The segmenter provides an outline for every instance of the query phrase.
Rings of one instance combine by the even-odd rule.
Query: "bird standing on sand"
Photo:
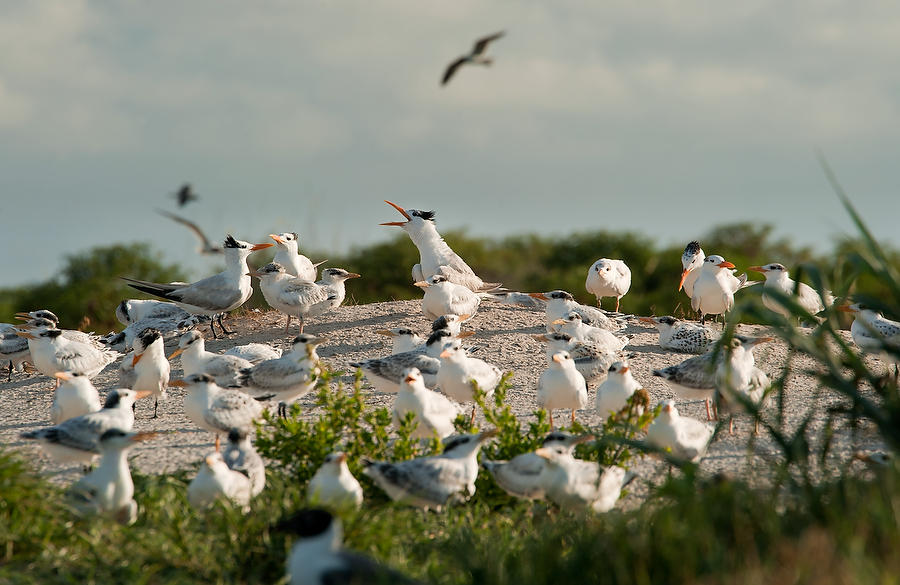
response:
[[[595,401],[595,407],[598,415],[604,420],[617,413],[628,405],[628,401],[635,392],[644,386],[634,379],[631,370],[627,362],[617,361],[610,366],[607,378],[598,386]],[[643,413],[643,408],[638,407],[638,414]]]
[[[772,341],[773,337],[751,337],[735,335],[723,350],[724,354],[717,365],[715,377],[717,415],[721,409],[730,414],[745,410],[745,401],[755,405],[760,405],[765,397],[769,384],[769,377],[756,366],[753,350],[759,344]],[[733,433],[733,416],[729,418],[729,433]],[[755,431],[758,432],[758,418]]]
[[[791,317],[791,310],[785,306],[778,300],[765,292],[767,290],[777,290],[787,296],[792,297],[802,309],[811,315],[815,315],[834,302],[833,296],[826,290],[823,296],[811,287],[801,282],[796,282],[789,277],[789,273],[783,264],[771,263],[763,266],[752,266],[747,269],[758,272],[765,276],[762,298],[763,304],[769,309],[786,317]]]
[[[51,377],[62,370],[81,373],[91,379],[95,377],[109,364],[122,355],[106,348],[99,348],[91,343],[76,341],[68,338],[47,319],[35,319],[29,322],[37,325],[23,325],[24,331],[20,331],[16,334],[27,339],[29,349],[35,368],[43,374]]]
[[[468,64],[476,64],[485,66],[489,66],[493,63],[493,59],[485,56],[484,54],[489,44],[505,35],[505,31],[501,31],[478,39],[469,53],[459,57],[448,65],[442,78],[441,85],[446,85],[461,66]]]
[[[441,274],[436,274],[424,280],[413,284],[423,289],[422,309],[426,318],[434,320],[444,315],[458,315],[464,322],[476,313],[481,302],[481,297],[466,287],[449,281],[448,277]]]
[[[585,287],[588,292],[596,296],[598,308],[603,297],[611,296],[616,298],[616,304],[615,311],[619,312],[620,300],[628,291],[631,285],[631,271],[623,260],[601,258],[590,267],[586,280]]]
[[[604,310],[577,303],[570,292],[559,290],[555,290],[544,293],[528,293],[531,297],[547,302],[545,312],[548,326],[552,325],[554,321],[565,318],[572,311],[577,312],[587,324],[611,331],[618,331],[624,326],[617,320],[610,318]]]
[[[504,373],[494,365],[477,358],[469,357],[461,346],[459,340],[453,340],[440,354],[441,364],[436,377],[436,383],[444,394],[461,403],[474,401],[473,381],[482,392],[485,400],[490,400]],[[474,422],[476,407],[473,403],[471,418]]]
[[[198,330],[191,330],[181,336],[178,348],[169,356],[169,360],[181,356],[184,377],[196,374],[207,374],[220,386],[224,387],[239,386],[238,380],[241,370],[252,366],[251,362],[235,356],[218,354],[206,350],[203,336]]]
[[[174,302],[180,307],[192,314],[212,316],[217,321],[222,332],[226,334],[230,333],[222,323],[222,318],[225,313],[242,305],[252,295],[252,288],[247,261],[249,254],[255,251],[271,247],[271,243],[255,244],[237,240],[230,235],[225,238],[224,249],[226,264],[226,271],[190,284],[177,283],[161,284],[137,280],[123,277],[130,287]],[[214,323],[210,322],[210,328],[216,338]]]
[[[248,513],[251,496],[251,488],[250,479],[244,474],[228,467],[221,453],[215,452],[205,457],[196,475],[187,488],[187,499],[192,506],[199,510],[207,509],[220,499],[241,507],[243,513]]]
[[[630,338],[626,336],[619,336],[605,329],[585,324],[580,314],[575,311],[570,311],[564,318],[555,320],[551,325],[558,327],[558,331],[567,334],[574,340],[579,342],[590,343],[608,352],[614,353],[622,350],[628,343]]]
[[[261,362],[251,367],[242,369],[239,374],[238,385],[248,390],[258,400],[278,400],[278,416],[286,418],[288,404],[309,393],[315,386],[321,371],[319,367],[319,357],[315,349],[326,339],[308,334],[302,334],[293,339],[292,350],[275,359]]]
[[[134,353],[132,362],[135,378],[131,388],[138,391],[148,390],[154,393],[154,418],[158,417],[158,400],[165,397],[170,375],[170,365],[165,354],[164,341],[162,335],[158,330],[150,328],[143,331],[133,342]]]
[[[198,426],[205,430],[214,433],[216,450],[218,452],[220,441],[219,435],[235,429],[244,433],[249,433],[254,423],[262,414],[262,408],[259,403],[247,394],[238,390],[222,388],[216,385],[212,378],[204,374],[188,375],[184,380],[174,380],[170,385],[185,388],[187,392],[184,403],[185,414]]]
[[[878,355],[882,359],[895,364],[895,376],[900,365],[900,358],[896,357],[900,349],[900,322],[885,318],[881,313],[861,303],[855,303],[839,306],[840,311],[852,313],[855,317],[850,330],[853,341],[861,351]]]
[[[55,392],[53,403],[51,407],[51,423],[57,425],[69,419],[101,410],[101,405],[98,392],[87,376],[76,372],[58,372],[53,375],[62,382]]]
[[[563,351],[553,355],[549,362],[549,366],[541,375],[538,382],[536,399],[539,407],[548,410],[551,430],[554,426],[553,417],[553,410],[563,408],[571,409],[571,419],[574,426],[576,411],[582,409],[587,405],[587,386],[584,378],[575,367],[574,362],[568,352]]]
[[[689,417],[684,417],[679,414],[673,400],[666,400],[661,403],[662,407],[660,414],[649,426],[647,430],[647,442],[652,445],[664,450],[670,451],[674,457],[696,462],[702,458],[715,431],[714,425],[702,422]]]
[[[740,280],[736,281],[731,271],[736,266],[719,255],[713,255],[705,258],[703,266],[695,283],[691,300],[692,309],[700,313],[700,324],[702,325],[707,315],[723,315],[734,306],[734,293],[744,284]],[[746,282],[746,275],[742,276]]]

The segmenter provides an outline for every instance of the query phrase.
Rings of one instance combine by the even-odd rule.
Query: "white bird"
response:
[[[422,302],[422,309],[426,318],[433,320],[445,315],[451,314],[459,316],[462,321],[468,320],[476,313],[481,301],[481,293],[476,293],[464,286],[451,282],[447,277],[440,273],[432,276],[422,281],[415,282],[414,285],[425,290]]]
[[[624,487],[636,477],[619,466],[609,466],[601,469],[598,463],[578,460],[573,457],[570,449],[558,445],[538,449],[535,453],[547,461],[547,466],[543,478],[544,489],[547,498],[562,508],[577,511],[592,511],[596,513],[603,513],[612,509],[618,500]]]
[[[592,344],[606,352],[614,353],[622,350],[630,341],[630,337],[617,335],[605,329],[585,324],[581,315],[575,311],[570,311],[564,318],[555,320],[552,324],[558,327],[558,331],[567,334],[575,341]]]
[[[750,266],[748,270],[759,272],[765,276],[764,289],[762,296],[763,303],[767,308],[786,317],[791,317],[791,311],[778,300],[765,292],[766,289],[779,291],[785,295],[793,298],[796,303],[805,311],[813,316],[834,303],[834,298],[828,290],[821,294],[811,287],[801,282],[797,282],[789,278],[789,273],[783,264],[771,263],[763,266]]]
[[[28,345],[28,340],[18,335],[18,330],[15,325],[6,323],[0,323],[0,367],[8,367],[8,377],[7,381],[11,381],[12,371],[23,372],[25,362],[33,363]]]
[[[212,377],[219,386],[225,387],[238,386],[241,371],[252,366],[249,361],[232,355],[220,355],[206,350],[204,337],[199,331],[193,330],[186,333],[179,339],[179,347],[168,357],[169,361],[180,355],[185,377],[196,374],[206,374]]]
[[[317,470],[307,487],[306,502],[311,505],[317,505],[332,509],[339,510],[351,508],[359,509],[363,502],[363,490],[360,484],[350,471],[347,465],[347,455],[342,452],[334,452],[326,456],[322,464]]]
[[[855,317],[850,330],[853,341],[861,351],[876,354],[882,358],[897,365],[900,360],[897,355],[900,350],[900,322],[885,318],[881,313],[860,303],[838,306],[841,311],[852,313]]]
[[[392,355],[421,349],[427,341],[410,328],[404,327],[397,327],[389,330],[377,330],[376,333],[387,336],[392,337]]]
[[[342,547],[343,533],[340,519],[321,509],[305,509],[278,523],[277,529],[295,534],[299,537],[294,543],[286,562],[288,585],[332,585],[371,584],[416,585],[418,582],[365,556],[346,551]]]
[[[247,476],[250,483],[251,496],[255,497],[264,489],[266,481],[265,465],[262,459],[253,446],[246,431],[238,428],[232,428],[228,434],[228,443],[222,454],[223,459],[228,467]]]
[[[707,353],[689,358],[677,364],[653,371],[653,375],[663,378],[677,395],[685,399],[692,400],[705,400],[708,421],[713,419],[710,410],[710,400],[715,396],[715,373],[718,363],[722,356],[721,351],[718,356],[713,350]]]
[[[235,389],[224,389],[215,384],[212,378],[205,374],[188,375],[184,380],[175,380],[169,385],[185,388],[187,392],[185,398],[184,406],[185,414],[198,426],[215,434],[216,451],[220,442],[219,435],[235,429],[248,434],[252,428],[253,422],[261,416],[262,408],[259,403],[247,394]]]
[[[717,404],[717,410],[721,409],[730,414],[736,411],[744,411],[745,401],[755,405],[761,405],[769,385],[768,375],[755,366],[753,350],[756,346],[774,340],[770,337],[749,337],[735,334],[723,351],[724,355],[717,365],[715,377]],[[733,434],[733,415],[729,423],[729,432]],[[758,421],[756,431],[758,432]]]
[[[215,452],[205,457],[196,475],[187,488],[187,499],[194,508],[201,510],[209,508],[218,500],[222,499],[241,508],[244,513],[249,512],[249,504],[251,497],[251,486],[249,478],[241,472],[230,469],[225,462],[221,453]]]
[[[127,299],[121,301],[116,309],[116,316],[120,323],[127,326],[146,319],[163,319],[182,320],[188,318],[192,315],[174,303],[165,301],[136,299]]]
[[[134,350],[132,361],[135,376],[135,380],[131,388],[138,391],[148,390],[154,393],[154,418],[158,417],[158,400],[165,397],[170,375],[170,365],[166,357],[163,337],[159,331],[154,329],[148,329],[135,339],[133,344]]]
[[[463,321],[462,315],[446,314],[439,317],[432,322],[431,332],[433,333],[440,330],[445,330],[450,333],[451,337],[458,338],[467,337],[474,334],[474,332],[465,332],[461,331],[461,328]]]
[[[307,318],[321,315],[342,303],[346,295],[345,280],[361,277],[361,275],[337,268],[323,269],[321,281],[312,282],[288,275],[283,266],[274,262],[248,274],[260,278],[260,287],[264,297],[269,305],[288,316],[285,330],[287,333],[292,317],[296,316],[300,323],[300,333],[302,333]]]
[[[134,499],[134,486],[128,462],[128,452],[136,443],[157,436],[155,432],[132,433],[118,428],[113,428],[103,433],[98,440],[100,459],[98,467],[72,485],[68,491],[68,499],[78,513],[84,515],[101,515],[108,516],[125,525],[133,524],[137,518],[137,504]]]
[[[53,375],[62,382],[56,390],[51,410],[51,421],[55,426],[69,419],[101,410],[101,405],[98,392],[87,376],[74,372],[58,372]]]
[[[678,290],[684,289],[689,297],[693,299],[693,290],[696,281],[704,264],[706,257],[698,241],[692,241],[686,247],[681,258],[683,270]],[[727,280],[734,290],[756,285],[758,281],[747,280],[747,275],[743,274],[739,277],[735,276],[733,270],[728,272],[729,278],[723,276],[723,279]]]
[[[248,389],[257,400],[278,400],[278,417],[287,418],[287,406],[314,389],[321,371],[318,365],[318,357],[313,346],[312,355],[298,351],[291,351],[277,359],[263,361],[254,366],[241,370],[238,381],[240,387]],[[309,345],[318,345],[319,339],[315,338]],[[306,345],[306,341],[297,343],[295,339],[295,345]],[[303,334],[299,337],[304,337],[309,334]]]
[[[430,439],[436,434],[442,439],[454,433],[453,423],[458,413],[458,407],[442,394],[430,390],[426,388],[421,374],[417,368],[410,368],[405,371],[404,378],[395,397],[392,409],[392,420],[395,427],[399,427],[401,423],[406,417],[408,413],[413,413],[416,426],[412,433],[413,438]]]
[[[467,64],[476,64],[486,66],[493,64],[493,59],[483,55],[489,44],[505,35],[505,31],[500,31],[477,40],[473,46],[472,50],[467,54],[459,57],[449,64],[446,69],[442,78],[441,85],[446,85],[460,67]]]
[[[366,467],[364,473],[372,478],[375,482],[392,500],[427,509],[440,510],[451,502],[465,501],[475,493],[475,482],[478,472],[477,456],[482,444],[497,433],[496,428],[476,434],[458,435],[444,439],[444,451],[438,455],[401,461],[394,463],[363,460]]]
[[[493,476],[496,483],[505,491],[514,497],[532,500],[545,498],[544,483],[544,475],[547,465],[546,459],[533,452],[517,455],[508,461],[498,461],[482,460],[482,466]],[[594,439],[593,435],[578,436],[559,431],[554,431],[544,437],[541,446],[547,448],[557,446],[565,447],[571,452],[577,444]]]
[[[570,293],[560,290],[555,290],[544,293],[528,293],[533,297],[547,302],[545,310],[548,326],[560,319],[564,319],[572,311],[577,312],[587,324],[611,331],[618,331],[624,326],[618,321],[611,318],[601,309],[577,303]]]
[[[54,328],[49,320],[36,320],[43,323],[26,331],[19,331],[17,335],[26,338],[35,368],[45,375],[52,377],[56,372],[63,371],[79,372],[90,378],[94,378],[109,364],[116,360],[122,354],[105,348],[99,349],[92,344],[73,340],[66,338],[61,330]]]
[[[707,315],[722,315],[731,310],[734,304],[734,294],[741,286],[742,282],[735,279],[731,271],[735,265],[718,255],[712,255],[705,258],[703,266],[695,283],[691,300],[692,309],[700,313],[700,322],[702,325]],[[746,275],[742,276],[746,279]]]
[[[400,222],[386,222],[379,225],[402,227],[419,250],[420,262],[412,267],[412,277],[414,282],[422,281],[440,272],[452,282],[466,287],[475,292],[491,291],[499,287],[499,283],[485,283],[446,243],[437,231],[434,223],[435,213],[431,211],[424,211],[413,209],[406,210],[388,200],[384,201],[393,207],[405,217],[406,221]]]
[[[673,400],[664,400],[659,416],[648,426],[646,442],[663,450],[670,451],[674,457],[697,462],[704,456],[715,430],[714,425],[702,422],[689,417],[684,417],[679,414]]]
[[[254,365],[266,360],[276,359],[282,356],[282,349],[275,348],[263,343],[249,343],[244,345],[236,346],[226,351],[222,355],[231,355],[246,360]]]
[[[664,349],[684,353],[702,354],[706,352],[719,337],[705,326],[679,320],[671,316],[663,316],[661,317],[640,317],[639,321],[656,327],[659,332],[659,345]]]
[[[24,439],[37,440],[48,454],[57,462],[73,462],[90,463],[99,452],[98,447],[99,438],[107,431],[114,428],[128,432],[133,428],[134,420],[133,406],[136,400],[149,396],[151,392],[137,392],[128,389],[120,388],[109,392],[101,410],[69,419],[57,425],[22,433],[20,437]]]
[[[16,313],[16,318],[34,325],[38,323],[29,323],[35,320],[45,319],[52,322],[53,328],[62,330],[62,337],[69,340],[90,345],[99,350],[106,350],[107,348],[103,338],[93,333],[85,332],[78,330],[63,329],[59,327],[60,321],[59,317],[54,313],[46,308],[32,311]]]
[[[627,362],[617,361],[610,366],[607,378],[598,386],[595,401],[595,408],[599,416],[604,420],[617,413],[627,406],[629,400],[635,392],[644,386],[634,379],[631,370]],[[643,409],[638,406],[638,414],[642,413]]]
[[[440,354],[441,364],[436,377],[436,383],[443,393],[458,402],[463,403],[474,401],[474,390],[472,384],[475,383],[484,394],[484,399],[489,400],[493,395],[496,388],[503,376],[503,372],[496,366],[477,358],[469,357],[461,346],[459,340],[454,340]],[[475,418],[476,406],[473,404],[471,420]]]
[[[585,285],[587,292],[596,296],[598,308],[601,304],[601,298],[611,296],[616,298],[616,304],[615,311],[619,312],[620,300],[628,291],[631,285],[631,271],[623,260],[600,258],[589,269]]]
[[[534,336],[536,340],[547,343],[546,356],[548,360],[552,359],[553,355],[562,351],[568,352],[574,361],[576,369],[588,382],[596,381],[606,376],[611,365],[619,359],[616,354],[609,352],[593,343],[573,340],[569,335],[561,332],[555,333],[550,332]]]
[[[282,265],[290,275],[312,282],[316,281],[317,275],[316,267],[325,262],[314,264],[305,256],[299,253],[299,235],[295,232],[287,232],[279,234],[270,234],[270,237],[276,242],[277,250],[272,262]]]
[[[548,410],[551,428],[553,428],[553,410],[563,408],[572,409],[571,418],[574,426],[576,410],[585,408],[588,399],[585,379],[578,371],[569,353],[562,351],[553,355],[549,362],[549,366],[541,375],[538,382],[536,399],[539,407]]]
[[[172,301],[191,314],[212,316],[217,323],[224,334],[232,333],[223,326],[222,318],[225,313],[238,307],[248,300],[252,293],[251,279],[248,275],[247,259],[250,253],[273,246],[271,243],[255,244],[237,240],[230,235],[225,238],[224,249],[226,267],[225,271],[190,284],[178,283],[161,284],[122,277],[129,286],[146,293]],[[212,320],[210,326],[214,339],[216,336],[214,324]]]
[[[378,392],[387,393],[394,393],[398,392],[406,370],[414,367],[418,369],[422,375],[426,387],[433,389],[436,385],[436,378],[441,366],[440,354],[443,350],[445,345],[453,339],[448,330],[438,330],[431,334],[423,349],[357,362],[352,362],[350,365],[361,369],[368,380]]]

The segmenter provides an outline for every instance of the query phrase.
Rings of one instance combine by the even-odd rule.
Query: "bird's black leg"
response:
[[[8,376],[8,380],[6,381],[10,382],[13,369],[13,367],[12,360],[9,361]]]
[[[224,334],[231,334],[234,332],[227,329],[226,329],[223,323],[223,319],[224,313],[219,313],[218,318],[219,327]]]
[[[215,323],[217,315],[213,315],[211,319],[210,320],[210,328],[213,338],[216,339],[217,337],[215,329]]]
[[[154,409],[154,414],[152,418],[158,418],[158,397],[155,398]]]
[[[286,418],[286,404],[283,402],[279,402],[278,405],[277,412],[279,417],[282,418]]]

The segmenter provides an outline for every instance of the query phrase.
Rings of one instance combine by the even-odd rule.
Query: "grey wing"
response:
[[[245,429],[261,414],[262,407],[247,394],[237,391],[227,391],[220,394],[213,402],[207,410],[204,417],[207,423],[226,432],[232,428]]]
[[[680,385],[691,388],[704,389],[715,387],[715,369],[713,361],[711,358],[712,354],[705,354],[684,361],[680,364],[661,370],[667,373],[664,377]]]
[[[484,465],[502,488],[509,493],[518,497],[531,498],[542,497],[544,492],[543,488],[539,481],[546,464],[542,458],[532,453],[517,456],[508,462],[496,462],[484,461]]]
[[[462,467],[458,465],[447,465],[449,460],[442,458],[429,458],[402,462],[394,464],[380,464],[378,469],[381,474],[389,483],[402,488],[409,495],[432,502],[444,504],[453,495],[465,489],[466,484],[462,476]]]
[[[42,430],[40,438],[75,449],[91,452],[97,452],[98,439],[102,433],[109,429],[109,420],[104,416],[94,416],[98,413],[94,413],[68,420],[57,426]]]
[[[311,305],[326,300],[330,292],[327,287],[311,282],[298,279],[295,279],[281,290],[285,293],[281,296],[280,300],[286,304],[295,305]]]
[[[360,365],[363,369],[383,378],[399,382],[405,369],[416,367],[424,374],[436,375],[440,367],[440,360],[431,357],[418,352],[406,352],[383,358],[364,361]]]
[[[163,210],[156,209],[157,213],[185,226],[195,234],[202,243],[204,250],[208,251],[213,250],[216,248],[198,226],[192,222],[182,217]]]
[[[267,362],[262,362],[250,370],[247,379],[248,384],[257,388],[276,391],[281,388],[288,388],[309,381],[311,377],[310,368],[292,360],[272,360]]]
[[[442,79],[442,85],[445,85],[453,76],[459,67],[463,65],[467,61],[466,57],[461,57],[449,64],[445,71],[444,75]]]
[[[180,288],[169,293],[168,298],[186,304],[216,310],[228,310],[241,302],[242,294],[239,288],[230,285],[225,275],[220,273],[201,280],[187,286]]]

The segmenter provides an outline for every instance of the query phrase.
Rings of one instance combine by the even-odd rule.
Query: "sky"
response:
[[[170,194],[189,181],[202,199],[180,210],[218,241],[228,232],[241,239],[262,241],[272,232],[298,231],[302,249],[343,251],[390,237],[395,229],[376,225],[401,217],[382,200],[437,211],[438,230],[464,230],[473,237],[533,233],[555,236],[600,229],[645,233],[668,245],[686,242],[723,223],[750,221],[775,225],[775,234],[826,251],[836,237],[856,232],[815,159],[822,150],[875,236],[897,245],[900,210],[900,3],[812,1],[504,1],[444,0],[104,2],[72,1],[0,2],[0,218],[0,287],[51,279],[66,255],[115,242],[144,241],[200,278],[221,263],[195,256],[196,241],[185,229],[154,213],[155,207],[178,212]],[[439,83],[446,64],[469,49],[476,38],[502,29],[507,35],[489,47],[494,66],[462,68],[445,88]]]

